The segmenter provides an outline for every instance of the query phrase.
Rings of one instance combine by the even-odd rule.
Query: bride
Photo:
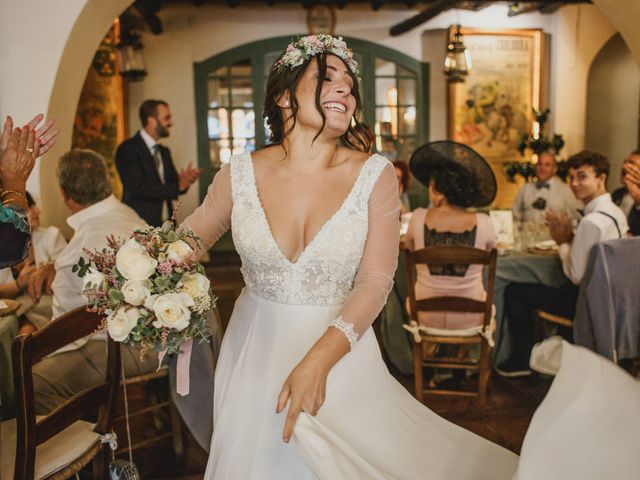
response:
[[[200,237],[202,250],[208,249],[231,226],[246,286],[238,298],[223,342],[215,376],[214,405],[214,431],[205,479],[243,479],[510,479],[518,466],[516,455],[439,417],[417,401],[389,374],[382,359],[371,325],[385,303],[397,264],[399,204],[394,166],[380,155],[368,155],[370,140],[366,127],[357,121],[361,107],[357,65],[343,40],[326,35],[308,36],[291,43],[270,71],[264,108],[271,134],[269,146],[252,154],[235,155],[217,174],[202,205],[182,224]]]

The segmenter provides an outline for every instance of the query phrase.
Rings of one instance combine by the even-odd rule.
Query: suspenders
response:
[[[615,218],[611,215],[602,211],[595,211],[595,213],[599,213],[608,217],[613,221],[618,232],[619,238],[622,238],[622,234],[620,229],[618,223]]]

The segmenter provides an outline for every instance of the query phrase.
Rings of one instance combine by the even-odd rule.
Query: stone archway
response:
[[[617,32],[602,48],[595,57],[590,67],[588,79],[586,121],[585,148],[606,154],[612,164],[608,184],[610,190],[619,185],[619,177],[622,161],[638,144],[638,106],[640,102],[640,77],[637,64],[633,58],[629,49],[621,35]]]
[[[593,0],[593,2],[603,13],[622,36],[630,50],[637,64],[640,65],[640,29],[637,28],[640,23],[640,3],[635,0]]]
[[[60,195],[55,177],[56,159],[70,149],[76,108],[86,75],[98,45],[117,17],[131,4],[133,0],[87,0],[70,31],[57,69],[50,96],[47,111],[49,117],[55,118],[60,129],[59,139],[40,167],[40,175],[41,201],[45,222],[67,229],[65,219],[68,215],[65,205],[60,201]]]

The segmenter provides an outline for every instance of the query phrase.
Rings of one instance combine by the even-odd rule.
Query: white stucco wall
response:
[[[39,184],[44,223],[63,225],[68,212],[61,203],[54,176],[55,159],[70,147],[73,119],[80,90],[94,51],[115,17],[129,4],[130,0],[32,0],[26,1],[0,0],[0,115],[13,114],[19,123],[25,122],[33,113],[44,110],[57,119],[61,132],[56,148],[43,160]],[[497,5],[475,13],[462,11],[445,13],[407,34],[392,38],[388,34],[388,28],[414,12],[373,12],[366,8],[356,11],[338,10],[338,32],[380,43],[423,60],[428,57],[420,33],[426,29],[443,28],[458,22],[470,27],[497,28],[542,28],[558,35],[553,39],[560,45],[553,55],[554,82],[559,85],[549,104],[554,111],[551,126],[577,145],[584,144],[584,115],[588,65],[605,41],[618,29],[626,40],[636,61],[640,63],[640,3],[635,0],[594,0],[595,6],[565,7],[552,16],[530,14],[508,19],[503,14],[495,15],[505,5]],[[157,60],[167,58],[181,66],[200,60],[236,45],[262,38],[306,30],[303,9],[288,4],[286,8],[252,8],[223,9],[226,13],[215,16],[199,13],[165,23],[166,32],[163,36],[174,40],[168,49],[148,43],[147,59],[151,71]],[[150,77],[139,92],[132,88],[132,98],[156,95],[165,97],[173,104],[177,122],[169,144],[176,154],[180,152],[179,165],[195,160],[195,135],[193,123],[193,79],[179,83]],[[197,33],[192,39],[177,38],[179,31]],[[580,14],[580,30],[570,29],[577,24],[578,10]],[[37,192],[37,183],[32,180],[29,186]],[[600,9],[615,27],[606,22]],[[581,102],[573,103],[572,98],[582,98]],[[555,107],[561,99],[562,108]],[[558,29],[567,28],[563,35]]]
[[[9,114],[13,115],[18,123],[23,124],[36,112],[45,112],[51,118],[55,118],[60,132],[56,145],[36,166],[28,185],[35,195],[42,209],[42,223],[58,225],[68,237],[71,232],[65,221],[69,213],[61,198],[55,176],[56,159],[70,148],[74,117],[82,86],[95,51],[116,17],[130,4],[130,0],[30,0],[26,1],[0,0],[0,119]]]
[[[640,103],[640,71],[623,39],[620,35],[615,35],[603,48],[595,58],[589,71],[585,148],[601,152],[607,156],[612,164],[608,185],[611,190],[620,184],[620,172],[623,160],[630,152],[638,147],[638,107]]]
[[[463,11],[445,12],[420,27],[398,37],[389,36],[389,27],[410,15],[407,11],[374,12],[368,6],[354,9],[337,10],[337,33],[359,38],[399,50],[421,61],[431,63],[430,120],[430,139],[446,138],[447,101],[446,84],[442,71],[446,42],[446,29],[457,21],[469,28],[503,29],[508,28],[538,28],[551,35],[551,90],[545,93],[552,112],[549,128],[564,135],[567,143],[565,153],[572,153],[584,147],[587,79],[588,68],[595,54],[616,31],[596,7],[586,5],[563,8],[552,16],[535,13],[507,17],[507,4],[497,4],[477,12]],[[171,148],[178,167],[197,162],[192,63],[232,48],[261,39],[306,31],[305,10],[298,6],[278,7],[241,7],[233,9],[224,6],[206,5],[198,8],[188,4],[163,7],[160,14],[165,31],[159,37],[147,33],[143,38],[149,75],[142,83],[130,85],[129,99],[131,126],[138,129],[136,108],[146,98],[165,98],[171,105],[175,121],[171,137],[165,141]],[[183,198],[182,216],[198,205],[198,190],[193,188]]]

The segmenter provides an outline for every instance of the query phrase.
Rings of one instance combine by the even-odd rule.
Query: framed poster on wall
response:
[[[540,109],[543,30],[487,30],[463,28],[464,42],[471,56],[472,68],[465,82],[449,84],[449,108],[448,112],[449,138],[468,145],[484,156],[494,169],[498,183],[498,194],[494,205],[500,208],[509,208],[517,188],[516,184],[508,182],[503,172],[503,163],[522,159],[516,148],[524,134],[532,132],[534,119],[532,109]]]

